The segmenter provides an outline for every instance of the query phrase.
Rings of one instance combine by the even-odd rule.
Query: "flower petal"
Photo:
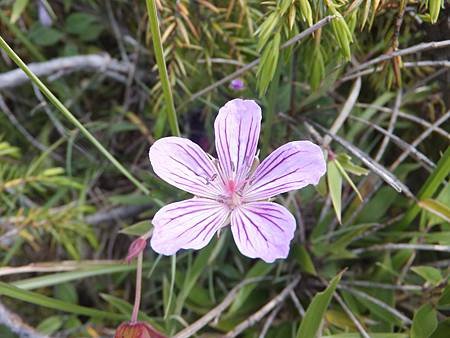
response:
[[[236,245],[242,254],[251,258],[260,258],[269,263],[279,258],[286,258],[289,252],[289,245],[294,235],[296,224],[294,216],[284,207],[278,204],[270,202],[251,202],[234,209],[231,215],[231,228]]]
[[[266,199],[285,192],[298,189],[310,184],[316,185],[326,170],[326,165],[321,148],[313,143],[308,141],[294,141],[286,144],[280,147],[270,154],[257,168],[243,194],[245,201],[252,201]]]
[[[220,109],[215,122],[215,141],[218,157],[225,181],[232,180],[237,183],[245,179],[253,163],[256,152],[259,137],[261,122],[261,110],[254,100],[250,100],[235,99],[228,102]]]
[[[207,245],[218,229],[225,225],[230,212],[224,205],[210,199],[194,198],[167,205],[160,209],[155,215],[152,221],[154,229],[150,244],[153,249],[157,252],[164,255],[171,255],[175,253],[180,249],[200,249]]]
[[[198,145],[187,139],[178,137],[168,137],[157,140],[151,147],[149,153],[150,161],[154,171],[161,179],[176,187],[198,196],[214,198],[222,193],[222,186],[219,182],[218,173],[214,164],[208,156]]]

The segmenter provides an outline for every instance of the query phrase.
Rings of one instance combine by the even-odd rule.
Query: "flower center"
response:
[[[238,206],[242,204],[242,199],[238,185],[234,180],[230,180],[226,183],[225,188],[225,190],[226,194],[224,200],[225,204],[231,209],[233,209]]]

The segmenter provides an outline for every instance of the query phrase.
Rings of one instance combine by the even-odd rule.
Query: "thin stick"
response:
[[[273,309],[284,301],[285,299],[300,281],[300,277],[296,277],[291,283],[282,290],[280,294],[275,297],[255,313],[235,327],[232,331],[228,332],[223,338],[233,338],[239,335],[248,328],[254,325],[258,322]]]
[[[223,301],[195,322],[181,331],[171,338],[187,338],[191,337],[210,322],[216,318],[234,301],[238,291],[244,286],[251,283],[262,280],[259,278],[253,278],[241,282],[232,289],[230,291]]]
[[[450,245],[425,244],[421,244],[399,243],[387,243],[385,244],[375,245],[368,247],[351,250],[351,253],[357,255],[365,252],[374,251],[397,250],[401,250],[405,249],[412,250],[433,251],[444,252],[450,252]]]
[[[361,78],[357,78],[353,85],[349,95],[343,107],[335,120],[329,130],[329,134],[336,135],[339,130],[340,129],[352,110],[358,98],[360,92],[361,86]],[[329,135],[325,135],[323,142],[323,145],[326,149],[333,138]]]
[[[57,58],[47,61],[28,64],[29,69],[38,77],[43,77],[52,75],[59,71],[64,70],[64,74],[69,74],[78,71],[87,71],[104,72],[111,71],[115,73],[124,74],[131,68],[131,64],[114,59],[109,55],[105,53],[103,54],[81,55]],[[21,69],[16,69],[0,74],[0,89],[12,88],[23,84],[31,80]]]
[[[387,131],[387,133],[383,139],[378,151],[374,159],[374,160],[378,162],[380,160],[384,153],[388,145],[389,141],[389,136],[393,133],[395,125],[397,121],[398,113],[401,105],[402,99],[402,91],[400,88],[397,92],[395,103],[393,108],[391,117]]]
[[[441,41],[435,41],[426,43],[422,43],[403,49],[395,51],[391,53],[380,55],[380,56],[361,64],[350,70],[349,74],[351,74],[367,68],[375,64],[391,59],[395,57],[400,56],[411,54],[426,50],[433,49],[444,48],[450,45],[450,40],[445,40]]]
[[[336,291],[333,295],[333,296],[338,302],[345,312],[355,325],[358,330],[364,338],[370,338],[369,334],[367,332],[359,321],[337,292]]]
[[[384,309],[399,319],[404,323],[409,325],[413,322],[410,319],[394,308],[384,302],[380,301],[380,300],[365,293],[354,289],[343,285],[338,285],[337,288],[343,290],[344,290],[356,296],[364,299]]]

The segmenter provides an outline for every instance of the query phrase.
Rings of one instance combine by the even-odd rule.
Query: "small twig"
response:
[[[200,97],[214,89],[240,76],[260,63],[260,58],[258,58],[253,61],[242,67],[231,74],[195,93],[190,97],[186,103],[190,102]],[[336,17],[333,14],[322,19],[312,26],[297,35],[283,44],[280,49],[284,49],[294,44],[308,36],[320,28],[324,26]]]
[[[399,243],[387,243],[385,244],[375,245],[364,248],[360,248],[352,250],[351,251],[352,254],[358,255],[365,252],[375,251],[396,250],[401,250],[405,249],[410,250],[435,251],[442,252],[450,252],[450,245],[425,244],[421,244]]]
[[[414,115],[409,114],[399,110],[398,112],[398,116],[405,119],[415,122],[421,125],[426,128],[430,128],[434,125],[433,124],[421,118]],[[372,108],[382,112],[387,112],[385,113],[393,114],[393,109],[386,107],[371,104],[361,103],[356,103],[355,106],[363,108]],[[434,130],[435,131],[446,138],[450,141],[450,134],[441,128],[440,128],[436,126],[435,125]]]
[[[427,137],[434,131],[438,128],[439,124],[440,125],[449,119],[450,115],[450,111],[449,111],[441,117],[434,123],[432,124],[410,144],[410,147],[403,152],[394,162],[390,167],[390,171],[396,169],[399,165],[409,154],[416,147]]]
[[[345,303],[337,292],[336,291],[333,295],[333,296],[337,301],[343,309],[344,311],[347,315],[352,321],[355,325],[358,330],[364,338],[370,338],[370,336],[369,335],[360,322]]]
[[[294,305],[299,313],[299,315],[303,318],[305,315],[305,310],[301,303],[300,302],[294,290],[291,290],[290,295],[292,302],[293,300]]]
[[[363,281],[359,280],[357,281],[341,281],[340,283],[341,285],[352,286],[363,287],[372,289],[373,288],[384,289],[389,290],[412,291],[423,291],[424,288],[422,286],[412,285],[400,285],[381,283],[369,281]]]
[[[381,55],[373,59],[359,65],[350,70],[348,74],[352,74],[367,68],[375,64],[391,59],[395,57],[400,56],[411,54],[422,51],[431,49],[444,48],[450,45],[450,40],[443,40],[441,41],[437,41],[422,43],[403,49],[395,51],[391,53]]]
[[[397,92],[395,103],[392,112],[391,118],[388,126],[387,133],[383,139],[378,151],[376,155],[375,156],[374,160],[378,162],[380,160],[384,153],[388,145],[389,141],[389,135],[393,134],[394,128],[397,121],[397,119],[402,100],[402,91],[400,88]]]
[[[280,294],[275,297],[260,309],[248,318],[235,327],[232,331],[229,332],[223,337],[228,338],[233,338],[239,335],[248,328],[253,326],[258,322],[273,309],[284,301],[285,299],[300,281],[300,277],[296,277],[291,283],[282,290]]]
[[[337,288],[343,290],[344,290],[356,296],[364,299],[382,308],[393,315],[399,319],[404,323],[408,325],[409,325],[413,322],[410,319],[394,308],[384,302],[383,302],[376,298],[369,295],[368,294],[343,285],[338,285]]]
[[[264,325],[259,335],[259,338],[265,338],[266,335],[278,313],[282,307],[281,305],[278,305],[271,313],[264,324]]]
[[[421,152],[413,146],[404,141],[399,137],[380,127],[378,125],[366,120],[362,119],[358,117],[353,116],[350,118],[357,121],[369,126],[383,134],[389,139],[390,139],[402,149],[407,150],[409,154],[413,155],[417,160],[424,163],[426,165],[423,167],[429,171],[437,165],[433,162]]]
[[[4,325],[9,328],[12,332],[16,333],[20,338],[49,338],[49,336],[41,334],[31,327],[22,321],[22,319],[16,314],[7,309],[4,305],[0,303],[0,323]]]
[[[310,120],[309,122],[314,125],[323,132],[329,135],[336,141],[340,144],[355,156],[359,158],[367,167],[373,171],[379,176],[387,183],[399,192],[403,192],[406,196],[410,198],[415,199],[415,197],[406,185],[404,184],[396,177],[389,171],[380,164],[376,162],[365,153],[361,150],[349,142],[339,136],[330,134],[327,129],[316,123]]]
[[[330,127],[329,131],[329,135],[324,136],[323,145],[326,149],[327,148],[332,139],[331,135],[336,135],[339,130],[340,129],[352,110],[356,102],[360,92],[361,86],[361,78],[357,78],[353,85],[349,95],[342,109],[331,127]]]
[[[78,71],[104,71],[102,72],[112,71],[116,73],[126,74],[129,70],[131,65],[112,58],[107,54],[94,54],[90,55],[82,55],[57,58],[48,61],[36,63],[30,63],[28,66],[37,77],[43,77],[51,75],[59,71],[64,71],[64,74],[66,74]],[[30,81],[25,73],[20,69],[16,69],[0,74],[0,90],[15,87]]]
[[[238,284],[232,289],[229,292],[222,302],[212,309],[202,317],[192,324],[179,332],[171,338],[187,338],[191,337],[210,322],[216,318],[234,301],[238,291],[244,286],[253,282],[260,281],[260,278],[253,278],[242,281]]]
[[[402,62],[402,68],[428,67],[439,67],[450,68],[450,61],[443,61],[439,60],[435,61],[430,61],[426,60],[424,61],[420,61]],[[341,83],[360,77],[372,74],[381,71],[385,68],[381,66],[376,66],[378,67],[373,67],[363,70],[362,71],[345,76],[337,82]]]

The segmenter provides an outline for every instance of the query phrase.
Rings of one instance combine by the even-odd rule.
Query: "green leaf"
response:
[[[339,223],[341,223],[341,205],[342,183],[342,177],[337,167],[336,163],[333,159],[332,161],[328,161],[327,168],[327,175],[328,185],[333,206]]]
[[[108,312],[68,303],[39,294],[35,292],[23,290],[3,282],[0,282],[0,294],[5,296],[23,301],[37,305],[57,310],[75,314],[89,316],[89,317],[106,318],[113,320],[122,320],[127,319],[127,316],[120,314]]]
[[[418,309],[414,315],[411,330],[411,338],[426,338],[430,337],[432,333],[436,330],[438,324],[437,317],[437,313],[430,304],[424,304]]]
[[[424,279],[431,284],[435,286],[441,283],[443,279],[441,272],[437,269],[433,267],[429,266],[415,266],[417,267],[412,267],[411,270],[420,276]]]
[[[334,292],[344,272],[343,270],[342,272],[332,279],[328,287],[323,291],[315,295],[308,308],[302,320],[296,337],[299,338],[316,338],[318,333],[319,328],[326,311],[328,307]]]
[[[43,26],[39,24],[34,24],[31,28],[28,36],[31,41],[35,44],[41,46],[50,46],[54,45],[58,42],[63,38],[64,34],[57,30],[52,28]]]
[[[341,174],[349,184],[355,192],[360,200],[361,202],[363,199],[359,191],[354,183],[341,165],[337,159],[335,162],[336,166]]]
[[[230,308],[226,316],[228,316],[236,312],[241,308],[252,292],[258,285],[257,283],[251,283],[241,288],[237,294],[235,299]],[[247,273],[244,279],[250,279],[267,275],[274,266],[272,264],[268,264],[261,261],[258,261]]]
[[[344,153],[341,153],[336,156],[336,159],[346,171],[358,176],[364,175],[364,176],[368,174],[369,170],[366,169],[353,163],[351,158],[348,154]]]
[[[308,273],[312,275],[317,275],[317,271],[316,270],[313,262],[310,256],[310,255],[304,246],[305,245],[296,245],[293,249],[293,254],[297,261],[299,266],[300,271],[302,271]]]
[[[450,310],[450,284],[447,284],[443,291],[441,296],[439,299],[438,304],[438,308],[442,310]]]
[[[11,18],[11,23],[15,23],[21,15],[22,13],[25,9],[28,4],[29,0],[16,0],[13,5],[12,9]]]
[[[72,13],[67,19],[65,23],[65,31],[71,34],[78,35],[79,38],[84,41],[91,41],[97,39],[103,30],[103,26],[99,23],[97,18],[95,16],[85,13]]]
[[[40,332],[47,335],[52,335],[62,327],[63,323],[61,316],[52,316],[45,319],[38,325],[36,329]]]
[[[431,199],[425,199],[418,202],[418,205],[422,208],[430,212],[434,215],[439,217],[447,222],[450,222],[450,208],[446,205],[437,200]]]
[[[64,283],[62,284],[56,285],[54,289],[54,296],[59,299],[68,303],[77,304],[78,302],[78,295],[76,290],[73,284],[68,283]]]
[[[21,280],[13,283],[14,287],[20,288],[21,289],[28,290],[55,285],[93,276],[123,272],[136,270],[136,264],[106,264],[103,266],[98,266],[94,268],[86,268],[75,271],[65,272],[52,274],[26,279]],[[143,265],[148,266],[148,263]]]
[[[141,236],[149,232],[152,227],[152,225],[150,221],[146,220],[134,224],[128,227],[124,228],[119,231],[119,233],[121,233],[133,236]]]

